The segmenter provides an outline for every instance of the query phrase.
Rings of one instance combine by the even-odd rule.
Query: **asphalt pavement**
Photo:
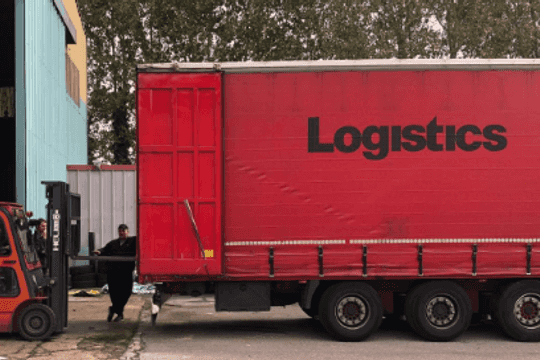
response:
[[[179,296],[171,298],[162,308],[155,327],[151,326],[150,315],[151,295],[133,294],[125,310],[125,318],[122,323],[106,322],[109,299],[107,294],[91,297],[69,297],[69,328],[46,342],[27,342],[16,334],[0,334],[0,359],[67,359],[71,360],[88,359],[142,360],[175,359],[257,359],[261,360],[290,359],[323,359],[327,360],[360,359],[373,359],[410,360],[435,358],[444,360],[465,359],[483,360],[488,359],[529,359],[540,358],[538,343],[519,343],[507,338],[492,325],[480,325],[471,327],[464,335],[455,341],[447,343],[433,343],[419,338],[402,322],[383,323],[381,329],[366,341],[355,343],[343,343],[333,340],[319,323],[306,316],[297,305],[273,308],[271,312],[215,313],[213,296],[204,296],[197,298]]]
[[[151,295],[143,295],[133,294],[124,310],[124,320],[120,322],[107,322],[106,318],[110,302],[108,294],[96,294],[92,296],[84,297],[69,296],[68,328],[62,333],[56,334],[48,341],[26,341],[17,334],[0,334],[0,360],[7,359],[11,360],[32,359],[40,360],[59,359],[79,360],[98,359],[102,360],[111,359],[131,359],[136,356],[138,343],[134,337],[137,332],[143,309],[150,307]],[[85,292],[90,293],[89,288]]]

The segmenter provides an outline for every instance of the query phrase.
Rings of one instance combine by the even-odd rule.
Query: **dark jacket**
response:
[[[106,246],[100,249],[100,256],[136,256],[136,237],[128,237],[125,242],[121,247],[120,243],[120,239],[115,239],[106,244]],[[107,273],[122,272],[132,272],[135,267],[135,262],[127,261],[116,262],[112,261],[108,261],[106,266],[107,270]]]
[[[43,238],[41,234],[37,231],[35,232],[33,243],[34,243],[34,247],[38,255],[38,256],[43,268],[47,268],[48,267],[47,258],[47,239]]]

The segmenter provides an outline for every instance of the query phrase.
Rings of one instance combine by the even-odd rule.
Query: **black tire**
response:
[[[495,319],[504,332],[510,337],[519,341],[540,341],[540,282],[533,280],[522,280],[509,285],[499,294],[496,306],[495,315]]]
[[[78,282],[87,281],[92,281],[96,279],[97,275],[94,273],[84,273],[86,274],[82,274],[72,275],[72,281]]]
[[[358,282],[343,282],[332,286],[325,291],[322,296],[319,305],[319,319],[326,330],[335,338],[341,341],[359,341],[365,339],[378,329],[382,321],[383,311],[382,302],[376,291],[370,286],[364,283]]]
[[[107,285],[107,278],[106,274],[98,274],[97,283],[97,287],[103,287],[106,283]]]
[[[84,266],[79,266],[71,267],[70,270],[71,275],[77,275],[82,274],[93,273],[95,268],[94,267],[93,265],[82,265]]]
[[[420,293],[422,290],[421,286],[415,286],[407,295],[405,301],[404,308],[404,312],[407,322],[414,332],[418,332],[416,325],[414,311],[416,301],[419,297]]]
[[[76,289],[94,288],[97,287],[97,283],[96,280],[90,280],[86,281],[72,281],[72,287]]]
[[[30,341],[45,340],[51,337],[55,329],[56,321],[54,313],[51,308],[43,304],[31,304],[24,309],[18,317],[17,322],[19,334],[25,339]]]
[[[450,281],[431,281],[420,285],[411,291],[406,302],[406,314],[407,320],[415,332],[423,338],[433,341],[449,341],[455,339],[466,331],[470,325],[472,317],[472,308],[469,297],[462,287],[455,283]]]
[[[107,263],[103,261],[98,261],[100,262],[96,262],[97,270],[97,272],[102,274],[106,274],[107,270]]]

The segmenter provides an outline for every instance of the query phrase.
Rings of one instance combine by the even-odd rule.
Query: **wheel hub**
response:
[[[456,319],[456,304],[454,300],[447,295],[438,295],[429,301],[426,308],[426,315],[429,321],[433,326],[438,327],[446,327],[452,324]]]
[[[535,328],[540,326],[540,294],[527,294],[520,297],[516,302],[514,308],[514,313],[517,320],[520,324],[526,327],[531,328]]]
[[[43,325],[43,319],[40,317],[36,316],[31,319],[30,318],[29,325],[30,327],[35,330],[39,330]]]
[[[368,311],[368,306],[364,299],[359,297],[356,295],[353,296],[351,295],[342,298],[338,303],[336,310],[336,316],[338,320],[340,325],[344,327],[349,329],[360,328],[364,324],[367,317]]]

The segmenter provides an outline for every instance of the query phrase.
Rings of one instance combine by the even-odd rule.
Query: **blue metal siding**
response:
[[[66,165],[81,164],[87,164],[87,111],[86,104],[81,100],[78,107],[66,92],[66,99],[68,99],[68,115],[67,119],[71,119],[68,123],[69,127],[68,131],[69,137],[68,150],[69,148],[68,159],[64,167],[66,170]],[[63,181],[67,181],[67,177],[63,177]]]
[[[66,88],[65,27],[52,1],[48,0],[35,0],[25,2],[26,98],[26,208],[33,211],[36,216],[43,217],[45,213],[45,188],[40,182],[46,180],[67,181],[66,164],[86,164],[86,108],[83,102],[79,108],[69,96]]]

